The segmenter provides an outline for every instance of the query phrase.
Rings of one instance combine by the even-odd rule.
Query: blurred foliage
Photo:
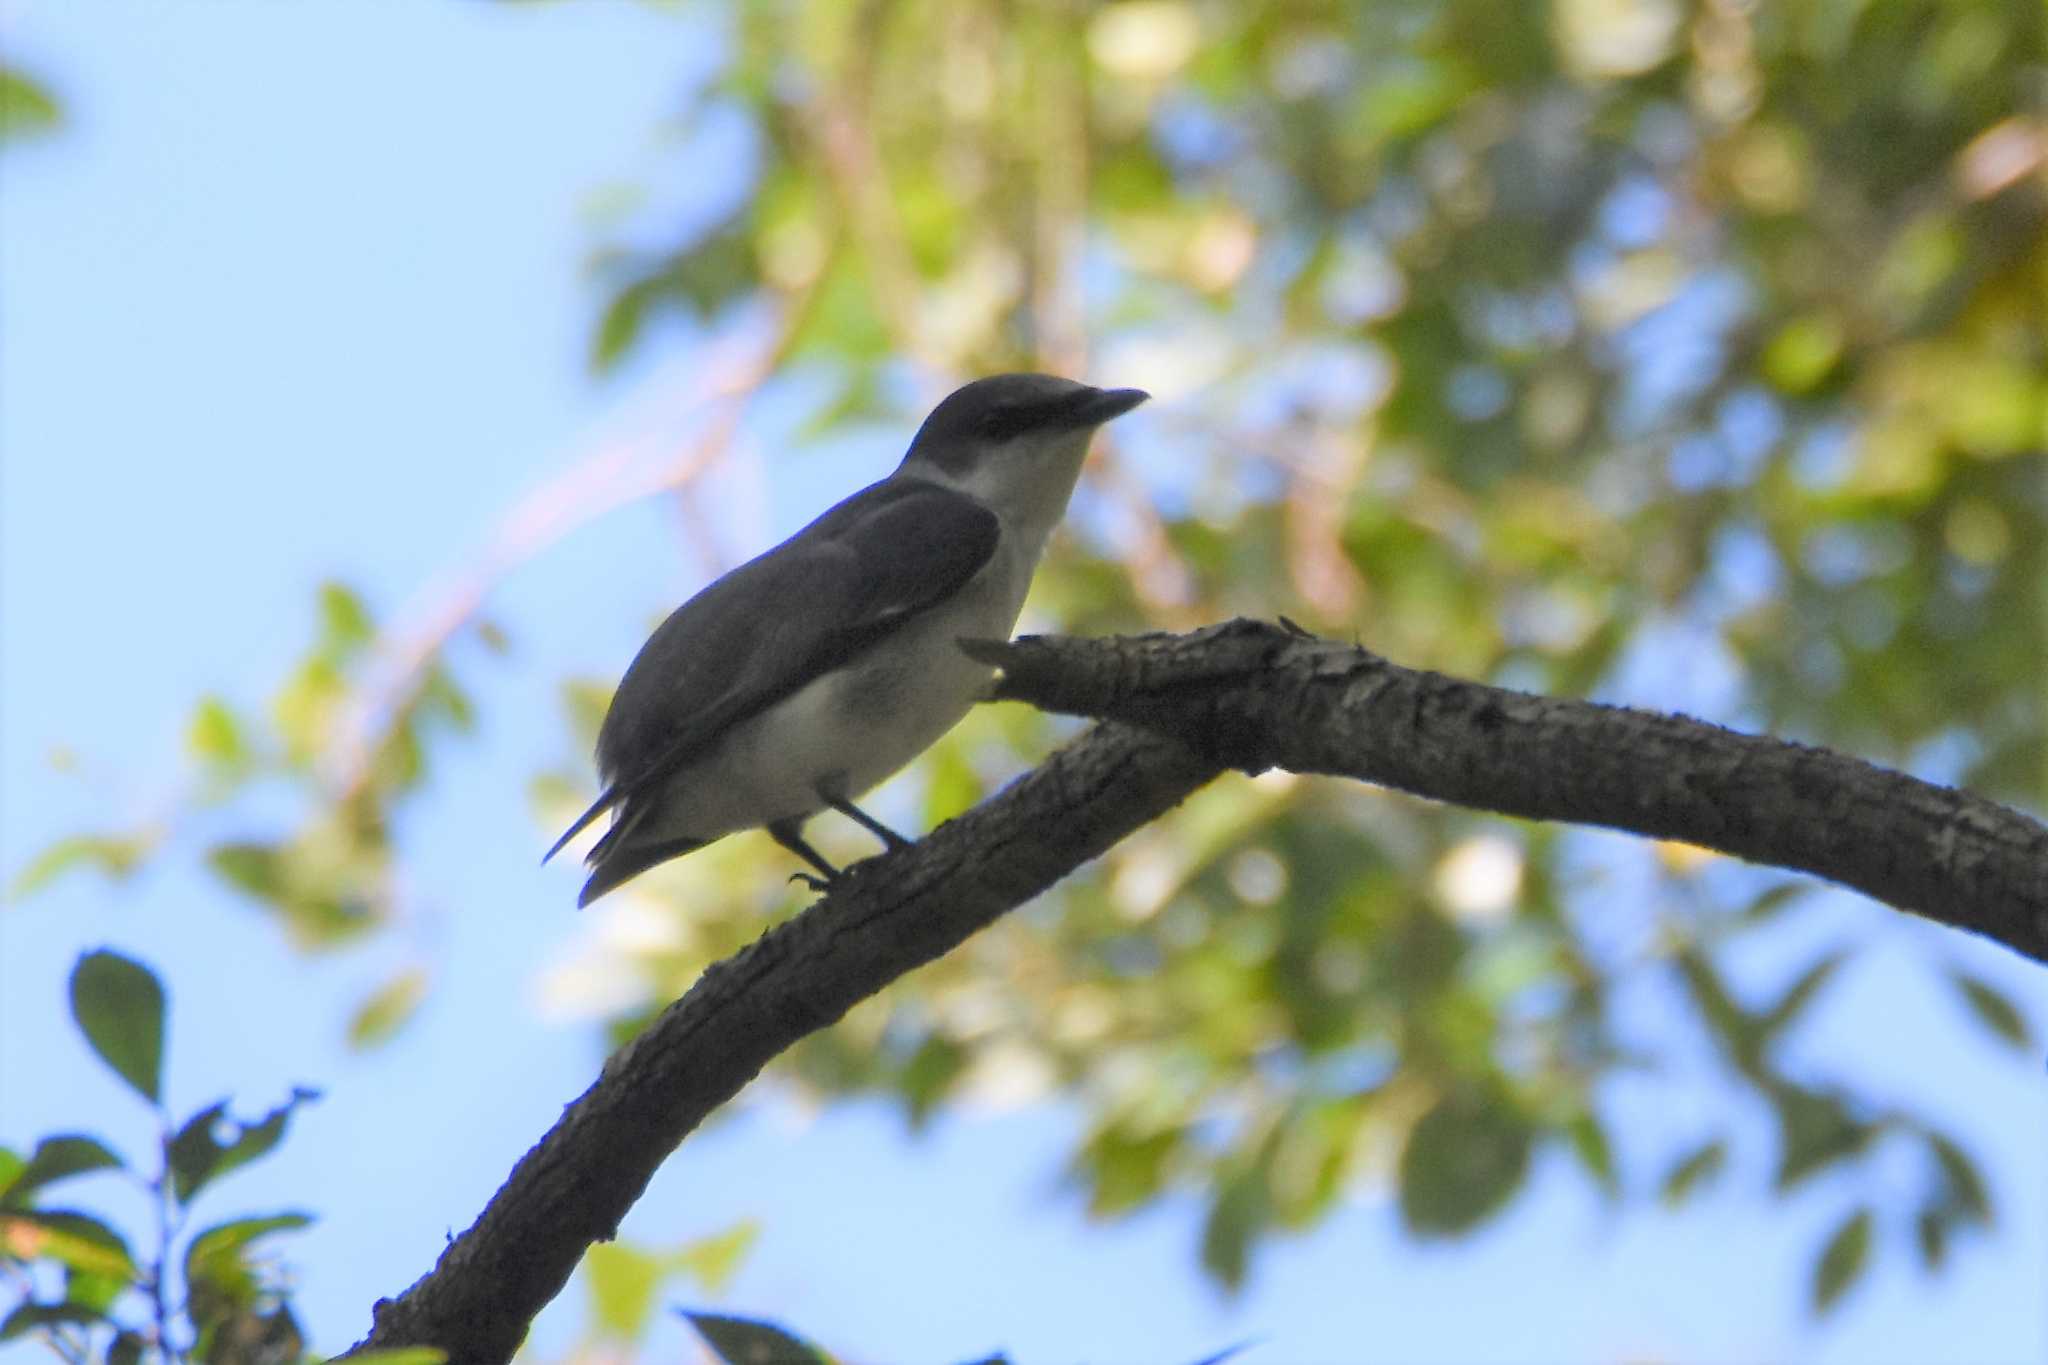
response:
[[[247,1365],[293,1365],[307,1356],[281,1266],[257,1243],[310,1225],[308,1214],[291,1212],[233,1218],[195,1231],[188,1228],[196,1199],[213,1181],[268,1154],[283,1139],[293,1110],[318,1096],[302,1089],[264,1117],[247,1123],[231,1118],[224,1099],[175,1124],[161,1097],[166,993],[148,966],[103,949],[81,956],[70,979],[72,1019],[96,1056],[154,1111],[160,1157],[149,1173],[90,1134],[66,1133],[42,1137],[27,1156],[0,1147],[0,1272],[4,1272],[10,1304],[0,1318],[0,1342],[33,1335],[63,1360],[121,1362],[189,1360]],[[49,1203],[50,1186],[95,1174],[117,1176],[129,1197],[114,1197],[121,1185],[96,1184],[102,1196],[95,1211]],[[148,1252],[138,1253],[119,1229],[139,1196],[153,1227]]]
[[[759,1320],[695,1312],[685,1315],[701,1338],[711,1357],[723,1365],[829,1365],[834,1357],[776,1325]]]
[[[1384,3],[953,5],[734,5],[726,63],[690,115],[752,130],[755,173],[722,214],[679,236],[630,217],[594,260],[607,299],[592,356],[611,365],[667,310],[715,329],[768,304],[792,321],[791,366],[835,390],[812,430],[822,439],[883,415],[900,425],[954,376],[1042,367],[1155,388],[1166,401],[1122,425],[1034,602],[1044,617],[1084,634],[1279,612],[1413,663],[1537,690],[1664,699],[1942,776],[2036,810],[2048,799],[2048,474],[2048,125],[2029,112],[2045,78],[2039,7],[1884,0],[1755,6],[1588,0],[1519,7],[1450,0]],[[799,1049],[784,1074],[818,1093],[893,1092],[916,1123],[947,1104],[1067,1095],[1091,1116],[1070,1175],[1103,1215],[1192,1187],[1210,1201],[1202,1262],[1234,1284],[1262,1235],[1312,1222],[1359,1179],[1391,1181],[1417,1234],[1462,1233],[1512,1200],[1541,1148],[1561,1150],[1608,1196],[1685,1199],[1728,1165],[1730,1134],[1716,1130],[1658,1154],[1609,1129],[1600,1089],[1612,1076],[1692,1065],[1684,1040],[1624,1034],[1612,997],[1633,978],[1668,973],[1729,1075],[1776,1117],[1779,1193],[1827,1171],[1861,1187],[1886,1149],[1926,1172],[1918,1194],[1872,1193],[1817,1251],[1813,1303],[1827,1308],[1856,1284],[1884,1231],[1938,1266],[1953,1236],[1991,1217],[1980,1179],[1937,1124],[1786,1069],[1780,1043],[1856,959],[1856,944],[1790,970],[1779,994],[1748,999],[1717,963],[1794,910],[1793,888],[1677,850],[1658,850],[1651,912],[1631,914],[1574,871],[1580,840],[1326,785],[1272,778],[1212,788],[1064,889]],[[657,981],[648,1009],[757,931],[778,855],[740,840],[649,879],[624,913],[675,919],[665,947],[631,954]],[[1050,743],[1056,724],[1013,710],[975,716],[922,765],[929,819],[955,812]],[[1991,1034],[2031,1051],[2024,1014],[1969,977],[1956,987]],[[550,824],[587,793],[579,767],[544,802]]]
[[[720,1365],[830,1365],[839,1358],[779,1325],[761,1320],[686,1310],[682,1313],[701,1339],[711,1360]],[[1219,1365],[1239,1355],[1246,1347],[1235,1346],[1205,1358],[1196,1365]],[[1004,1352],[975,1358],[969,1365],[1008,1365],[1009,1358]]]
[[[62,111],[56,97],[37,79],[11,64],[0,63],[0,145],[51,132],[62,123]]]
[[[2038,811],[2048,802],[2048,183],[2041,6],[1999,0],[1551,0],[1038,3],[786,0],[695,7],[718,20],[723,54],[638,193],[615,194],[593,255],[593,365],[779,320],[761,391],[802,416],[800,444],[913,425],[925,402],[965,375],[1032,367],[1151,387],[1163,400],[1114,428],[1033,599],[1037,620],[1083,634],[1279,613],[1412,664],[1530,689],[1685,707],[1924,772]],[[1890,1240],[1938,1269],[1958,1236],[1992,1220],[1994,1195],[1940,1123],[1786,1063],[1784,1042],[1860,957],[1851,941],[1761,987],[1727,963],[1795,940],[1806,888],[1675,845],[1633,846],[1280,775],[1218,783],[1051,894],[782,1059],[781,1083],[816,1096],[893,1095],[914,1126],[950,1106],[1065,1098],[1087,1117],[1069,1177],[1105,1217],[1187,1190],[1208,1201],[1200,1258],[1233,1285],[1269,1234],[1310,1225],[1362,1182],[1390,1186],[1416,1234],[1458,1235],[1507,1206],[1544,1152],[1563,1154],[1608,1199],[1679,1201],[1749,1168],[1737,1123],[1651,1140],[1615,1123],[1611,1088],[1715,1071],[1776,1128],[1774,1196],[1830,1176],[1845,1212],[1815,1256],[1812,1303],[1838,1303]],[[209,847],[209,865],[311,950],[352,943],[393,923],[400,822],[440,741],[471,724],[463,651],[504,648],[497,626],[392,635],[344,587],[328,586],[308,656],[264,710],[206,698],[191,719],[197,805],[284,786],[304,797],[297,824]],[[594,912],[633,921],[556,984],[644,983],[615,1040],[791,906],[783,853],[748,835],[647,875]],[[1044,752],[1068,726],[1014,706],[976,713],[913,770],[928,820],[952,815]],[[609,680],[571,680],[563,690],[576,756],[533,787],[550,835],[589,797],[588,750]],[[154,830],[97,832],[58,845],[20,876],[25,890],[78,867],[122,874],[162,844]],[[2039,1057],[2026,1013],[1989,983],[1931,962],[1987,1036]],[[363,1005],[353,1035],[367,1044],[398,1028],[431,979],[414,963]],[[1616,998],[1648,980],[1679,1002],[1653,1032],[1625,1021]],[[744,167],[705,176],[707,138],[743,129]],[[812,837],[854,854],[866,847],[825,819]],[[601,1316],[646,1313],[630,1285]]]
[[[636,1345],[642,1342],[653,1320],[664,1286],[681,1279],[691,1280],[707,1294],[722,1294],[758,1236],[759,1226],[750,1220],[664,1253],[617,1240],[594,1245],[583,1262],[582,1277],[589,1303],[589,1337],[592,1344]]]

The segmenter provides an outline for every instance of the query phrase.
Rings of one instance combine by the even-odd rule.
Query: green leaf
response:
[[[227,1147],[217,1138],[216,1129],[227,1122],[226,1116],[227,1100],[221,1100],[198,1112],[185,1122],[167,1145],[166,1152],[174,1193],[181,1202],[187,1202],[211,1177]]]
[[[688,1243],[673,1254],[672,1262],[676,1268],[692,1276],[709,1294],[721,1293],[757,1240],[760,1228],[757,1220],[747,1219],[722,1232]]]
[[[468,733],[475,728],[475,707],[469,696],[456,682],[445,666],[437,662],[427,670],[421,684],[416,704],[422,716],[445,722],[449,728],[459,733]]]
[[[256,1241],[279,1232],[302,1229],[314,1221],[305,1213],[287,1213],[241,1218],[217,1224],[197,1234],[187,1248],[184,1264],[187,1285],[206,1285],[220,1298],[245,1303],[244,1289],[254,1283],[243,1253]]]
[[[296,1087],[289,1099],[256,1122],[244,1125],[227,1118],[225,1101],[215,1103],[190,1118],[168,1144],[167,1155],[175,1197],[182,1203],[189,1203],[208,1183],[269,1153],[283,1137],[292,1111],[302,1104],[319,1099],[319,1091]],[[220,1135],[225,1128],[234,1130],[231,1140],[223,1142]]]
[[[0,1212],[0,1253],[21,1261],[48,1260],[84,1273],[135,1280],[139,1274],[122,1236],[98,1218],[71,1210],[34,1209]]]
[[[1873,1213],[1868,1207],[1860,1209],[1843,1221],[1828,1240],[1815,1266],[1812,1285],[1812,1309],[1817,1314],[1828,1312],[1867,1270],[1873,1220]]]
[[[127,1276],[80,1270],[74,1267],[66,1267],[64,1302],[78,1304],[103,1314],[107,1312],[119,1296],[133,1286]]]
[[[207,695],[200,700],[187,727],[187,746],[194,757],[204,764],[219,769],[231,769],[243,765],[249,752],[241,724],[226,703],[219,696]]]
[[[1965,1219],[1972,1222],[1988,1224],[1992,1217],[1992,1207],[1983,1178],[1975,1163],[1957,1143],[1942,1134],[1929,1132],[1926,1136],[1931,1151],[1936,1159],[1943,1185],[1943,1197]]]
[[[78,1134],[66,1134],[43,1139],[38,1144],[33,1155],[0,1190],[0,1208],[22,1206],[33,1192],[42,1187],[76,1175],[123,1166],[121,1158],[92,1136]]]
[[[1776,1037],[1790,1027],[1827,986],[1848,958],[1848,952],[1839,950],[1824,955],[1805,970],[1775,1003],[1762,1013],[1760,1024],[1765,1039]]]
[[[1123,1213],[1141,1205],[1161,1192],[1186,1134],[1181,1128],[1170,1126],[1147,1132],[1135,1132],[1114,1123],[1099,1130],[1088,1139],[1074,1161],[1075,1173],[1089,1183],[1089,1212],[1097,1217]]]
[[[103,1315],[84,1305],[71,1303],[43,1304],[25,1301],[13,1309],[0,1324],[0,1341],[14,1340],[33,1330],[72,1326],[94,1326],[104,1321]]]
[[[1711,1182],[1726,1166],[1728,1151],[1725,1139],[1716,1138],[1701,1145],[1675,1163],[1662,1182],[1660,1194],[1664,1203],[1674,1207],[1684,1202],[1698,1189]]]
[[[728,303],[757,287],[753,245],[743,218],[736,218],[666,260],[662,276],[664,292],[670,299],[687,305],[699,318],[708,319]]]
[[[1202,1232],[1201,1255],[1202,1266],[1232,1290],[1241,1287],[1247,1272],[1251,1245],[1271,1222],[1271,1204],[1267,1182],[1270,1173],[1263,1163],[1255,1162],[1233,1173],[1223,1184],[1209,1210]]]
[[[206,856],[211,869],[227,883],[278,914],[301,945],[327,945],[359,932],[374,922],[389,855],[383,830],[375,823],[376,811],[359,808],[333,810],[285,844],[231,843],[211,847]]]
[[[757,1320],[681,1310],[683,1314],[702,1337],[709,1348],[724,1365],[831,1365],[830,1358],[822,1351],[772,1324]]]
[[[1760,360],[1762,372],[1780,389],[1795,394],[1808,392],[1821,382],[1836,363],[1843,351],[1844,336],[1841,324],[1825,314],[1809,314],[1789,320],[1765,345]]]
[[[1740,912],[1742,920],[1752,924],[1761,923],[1776,919],[1797,900],[1812,889],[1811,884],[1801,881],[1779,883],[1759,893]]]
[[[160,1101],[165,1005],[164,992],[155,975],[144,965],[105,949],[81,956],[70,979],[71,1014],[98,1056],[153,1105]]]
[[[336,580],[329,580],[319,587],[319,604],[321,631],[321,654],[337,663],[347,663],[374,639],[375,628],[372,617],[361,597],[352,588]]]
[[[412,1017],[427,993],[428,977],[423,968],[411,967],[401,971],[370,995],[355,1011],[348,1024],[347,1037],[350,1046],[362,1050],[373,1048],[388,1040]]]
[[[1954,1212],[1944,1203],[1938,1202],[1920,1210],[1915,1219],[1916,1242],[1923,1266],[1930,1273],[1939,1271],[1945,1267],[1950,1239],[1956,1222]]]
[[[859,252],[849,249],[834,253],[820,282],[812,289],[812,302],[796,340],[793,353],[801,359],[826,358],[838,364],[872,364],[888,357],[892,337],[882,318],[876,312],[867,273],[867,262]]]
[[[967,1054],[960,1045],[938,1033],[928,1034],[904,1065],[898,1081],[913,1128],[921,1127],[949,1092],[953,1083],[966,1067]]]
[[[448,1358],[447,1351],[434,1347],[403,1347],[352,1354],[347,1358],[356,1365],[444,1365]]]
[[[1604,1126],[1592,1111],[1581,1111],[1570,1120],[1566,1130],[1576,1156],[1606,1197],[1611,1200],[1620,1197],[1621,1187],[1611,1144]]]
[[[656,261],[625,263],[614,260],[606,273],[616,278],[630,269],[604,306],[591,347],[590,369],[599,375],[610,370],[642,340],[649,322],[662,315],[695,315],[703,319],[757,285],[753,248],[744,223],[736,218]]]
[[[593,1245],[583,1259],[592,1319],[597,1332],[628,1342],[639,1341],[651,1316],[664,1269],[659,1257],[632,1246],[613,1242]]]
[[[1950,969],[1947,976],[1979,1023],[2011,1046],[2022,1051],[2032,1051],[2034,1044],[2026,1016],[2012,999],[1983,979],[1958,969]]]
[[[207,851],[207,862],[214,872],[233,887],[261,901],[276,904],[284,898],[287,884],[281,851],[274,845],[244,842],[220,844]]]
[[[117,882],[129,876],[154,846],[155,839],[148,834],[128,835],[93,834],[68,836],[58,839],[34,857],[10,883],[7,894],[9,899],[23,899],[42,890],[66,873],[88,867],[95,868]]]
[[[634,345],[643,330],[651,308],[657,299],[658,281],[644,278],[625,285],[608,300],[601,314],[591,348],[590,365],[593,372],[603,374],[612,369]]]
[[[1840,1097],[1779,1082],[1765,1088],[1779,1119],[1781,1140],[1779,1165],[1774,1182],[1779,1193],[1786,1192],[1829,1165],[1861,1152],[1878,1132],[1875,1126],[1851,1116]]]
[[[1345,117],[1345,131],[1355,139],[1376,147],[1387,139],[1423,131],[1442,120],[1468,91],[1470,77],[1461,64],[1441,56],[1433,60],[1420,60],[1413,56],[1388,62],[1387,69],[1372,80],[1360,82],[1357,97]]]
[[[302,765],[310,762],[330,736],[336,715],[346,697],[347,683],[338,662],[318,652],[302,661],[278,691],[272,702],[272,716],[291,760]]]
[[[1723,979],[1708,957],[1695,946],[1686,945],[1676,954],[1675,962],[1698,1011],[1733,1066],[1751,1078],[1762,1076],[1762,1046],[1766,1038],[1762,1021],[1743,1007],[1728,990]]]
[[[61,123],[60,109],[55,99],[44,86],[16,68],[0,65],[0,144],[51,132]]]
[[[1410,1230],[1419,1236],[1450,1235],[1465,1232],[1499,1210],[1513,1195],[1525,1176],[1532,1143],[1532,1129],[1506,1100],[1468,1092],[1450,1094],[1422,1116],[1410,1133],[1401,1157],[1399,1171],[1401,1212]]]

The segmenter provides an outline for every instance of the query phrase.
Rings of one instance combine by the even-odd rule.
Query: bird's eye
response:
[[[1014,406],[1005,405],[990,409],[983,417],[980,424],[982,436],[991,440],[1006,440],[1018,434],[1026,424],[1024,411]]]

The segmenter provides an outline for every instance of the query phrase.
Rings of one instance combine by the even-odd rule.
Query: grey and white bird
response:
[[[977,380],[950,394],[925,420],[895,472],[834,506],[787,541],[714,581],[665,619],[629,665],[599,731],[596,755],[604,792],[549,851],[549,858],[606,811],[613,822],[585,859],[592,871],[578,902],[586,905],[638,874],[732,832],[762,827],[830,882],[840,873],[802,837],[802,822],[828,807],[853,818],[892,848],[907,842],[851,803],[935,742],[968,712],[993,675],[958,649],[959,638],[1009,638],[1051,531],[1063,515],[1096,429],[1147,400],[1139,389],[1100,389],[1045,374],[1008,374]]]

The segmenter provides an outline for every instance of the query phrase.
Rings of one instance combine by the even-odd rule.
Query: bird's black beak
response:
[[[1125,414],[1148,400],[1150,395],[1143,390],[1127,388],[1123,389],[1091,389],[1085,393],[1072,411],[1072,419],[1078,425],[1099,426]]]

